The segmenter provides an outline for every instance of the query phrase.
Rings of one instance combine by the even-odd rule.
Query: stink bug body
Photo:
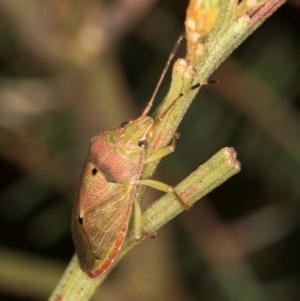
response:
[[[182,95],[190,90],[198,88],[201,84],[196,84],[186,91],[180,94],[164,112],[155,120],[147,115],[152,105],[155,95],[182,38],[180,36],[170,56],[152,96],[141,116],[136,119],[122,124],[118,127],[102,131],[90,140],[89,150],[73,210],[72,221],[72,235],[78,259],[81,269],[92,278],[99,277],[108,270],[116,259],[123,245],[127,233],[130,216],[134,217],[134,230],[136,239],[140,239],[142,232],[141,210],[140,205],[134,198],[138,185],[145,185],[163,191],[174,194],[183,206],[187,209],[189,208],[172,187],[160,182],[148,179],[140,179],[141,170],[144,165],[158,160],[174,151],[177,134],[174,135],[171,145],[158,150],[148,157],[145,156],[145,150],[155,128]]]

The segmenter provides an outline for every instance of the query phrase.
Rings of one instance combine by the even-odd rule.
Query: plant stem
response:
[[[193,84],[204,82],[226,57],[268,17],[281,5],[286,1],[282,0],[259,0],[251,7],[246,6],[251,2],[243,1],[239,4],[237,0],[207,0],[207,6],[197,6],[202,2],[191,0],[189,5],[193,7],[188,11],[187,30],[187,42],[188,48],[186,58],[177,60],[174,65],[170,90],[164,101],[155,114],[156,117],[166,110],[179,94],[186,91],[179,100],[163,119],[156,128],[147,151],[148,155],[168,144],[198,90],[188,90]],[[192,204],[235,174],[240,170],[240,165],[236,158],[235,151],[231,148],[224,148],[195,171],[177,186],[176,190],[182,197],[187,204]],[[98,279],[91,279],[80,270],[76,256],[74,256],[49,301],[79,301],[88,300],[93,294],[98,285],[108,276],[108,272]],[[166,194],[145,211],[143,218],[143,228],[150,233],[154,232],[184,210],[171,194]],[[115,264],[132,248],[138,243],[134,239],[132,230],[130,228],[126,241],[119,257]],[[159,162],[153,164],[147,164],[142,172],[141,178],[150,178]],[[143,197],[144,193],[144,187],[139,187],[137,195],[140,202]],[[203,19],[208,25],[204,27],[198,26],[199,19],[201,24]]]
[[[240,171],[240,164],[236,159],[236,152],[231,148],[224,148],[202,165],[176,187],[176,191],[181,194],[187,204],[192,205],[199,199]],[[76,255],[74,255],[71,261],[54,292],[49,299],[49,301],[57,301],[61,300],[68,301],[74,301],[87,300],[93,295],[95,290],[104,280],[107,277],[108,273],[98,279],[90,279],[79,267]],[[176,199],[171,194],[165,194],[144,212],[143,217],[143,226],[146,231],[150,233],[154,233],[161,227],[183,211],[184,209]],[[133,229],[130,229],[127,238],[120,255],[114,265],[115,266],[123,256],[127,254],[129,250],[138,244],[134,238]],[[59,296],[63,296],[60,300]]]

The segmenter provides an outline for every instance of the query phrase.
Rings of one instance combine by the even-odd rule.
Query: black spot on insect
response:
[[[79,224],[83,225],[83,217],[80,217],[79,215],[78,220]]]
[[[123,128],[124,128],[130,123],[127,121],[122,123],[121,123],[120,127]]]
[[[138,142],[138,146],[143,149],[146,149],[148,147],[148,143],[147,140],[142,140]]]
[[[94,168],[92,170],[92,175],[96,175],[97,174],[97,170],[98,169]]]

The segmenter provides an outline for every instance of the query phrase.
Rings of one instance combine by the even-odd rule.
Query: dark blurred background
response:
[[[172,47],[182,30],[188,1],[156,0],[83,1],[67,0],[0,0],[0,244],[0,301],[19,301],[46,300],[74,252],[70,229],[71,208],[90,137],[103,129],[115,126],[140,114],[151,94]],[[300,0],[290,0],[271,17],[231,55],[212,77],[220,79],[220,85],[202,88],[179,128],[181,136],[175,153],[162,161],[154,178],[175,185],[224,146],[234,146],[242,165],[242,171],[159,231],[157,239],[145,241],[129,253],[109,277],[95,296],[93,300],[164,300],[289,301],[300,300],[300,214],[299,210],[300,192],[300,59]],[[155,105],[159,104],[168,89],[170,78],[169,73],[160,90]],[[160,194],[149,190],[144,208]],[[177,55],[184,57],[184,42]]]

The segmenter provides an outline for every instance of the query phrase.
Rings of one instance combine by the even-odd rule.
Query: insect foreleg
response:
[[[170,145],[156,151],[151,155],[144,160],[143,164],[145,164],[156,161],[168,155],[174,151],[176,147],[176,141],[179,137],[180,135],[177,131],[172,138],[172,142]]]

